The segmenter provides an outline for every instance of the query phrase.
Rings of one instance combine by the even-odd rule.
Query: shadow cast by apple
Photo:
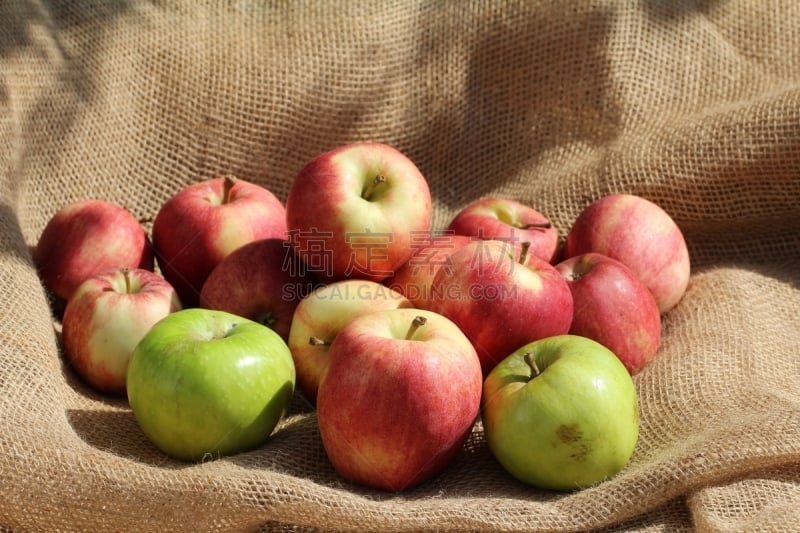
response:
[[[349,482],[338,474],[327,457],[320,435],[315,411],[286,415],[263,444],[252,450],[214,459],[226,462],[248,470],[277,473],[303,479],[334,492],[339,491],[375,502],[401,499],[405,501],[421,501],[433,498],[461,498],[465,497],[492,498],[498,500],[528,500],[540,502],[563,498],[566,494],[535,489],[518,481],[508,474],[493,457],[485,442],[480,425],[476,426],[459,454],[443,471],[416,487],[399,492],[382,491]],[[173,459],[157,448],[140,429],[132,411],[120,403],[111,404],[104,409],[71,409],[66,412],[68,420],[78,436],[88,445],[103,452],[151,466],[172,470],[198,467],[198,463]]]
[[[71,386],[89,398],[96,400],[97,408],[71,409],[66,410],[67,419],[78,437],[88,445],[98,450],[131,460],[163,468],[178,469],[196,466],[196,462],[174,459],[163,452],[147,437],[140,427],[124,396],[108,396],[95,392],[82,382],[74,372],[67,368],[66,373]],[[214,459],[232,462],[243,467],[271,470],[297,476],[308,477],[309,472],[319,471],[324,474],[327,461],[318,433],[315,414],[307,410],[303,399],[292,399],[292,413],[288,410],[266,441],[252,450]]]
[[[66,413],[69,422],[78,437],[90,446],[98,450],[131,460],[164,468],[180,468],[192,465],[189,463],[184,463],[170,458],[153,445],[139,427],[131,409],[121,410],[68,409]]]
[[[326,454],[320,435],[315,411],[288,417],[279,426],[264,446],[254,451],[230,456],[223,459],[244,468],[279,472],[308,480],[322,487],[326,487],[334,491],[343,491],[370,501],[380,502],[400,499],[404,501],[423,501],[435,498],[487,497],[512,500],[525,499],[545,501],[562,497],[561,493],[539,490],[523,484],[508,474],[494,458],[484,440],[481,425],[476,425],[459,454],[442,471],[415,487],[397,492],[379,490],[351,482],[338,474]]]

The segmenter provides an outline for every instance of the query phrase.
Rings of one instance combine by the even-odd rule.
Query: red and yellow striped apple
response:
[[[475,347],[485,374],[519,346],[544,337],[568,333],[573,315],[573,302],[569,287],[561,274],[550,264],[541,258],[527,253],[524,246],[518,247],[506,242],[496,241],[476,241],[462,248],[451,256],[452,269],[437,272],[431,287],[431,294],[426,308],[446,316],[460,327]]]
[[[300,256],[310,267],[316,267],[327,280],[358,278],[380,281],[388,277],[411,257],[414,234],[429,232],[431,219],[431,197],[427,181],[415,164],[405,154],[390,146],[379,143],[358,143],[338,147],[315,157],[301,169],[292,184],[286,202],[286,213],[289,238]]]
[[[479,412],[482,383],[481,369],[474,348],[456,325],[441,315],[417,309],[395,309],[365,314],[351,321],[339,334],[330,347],[330,360],[319,387],[317,408],[319,428],[325,450],[335,469],[345,478],[356,483],[388,491],[400,491],[412,488],[444,470],[457,457],[470,433]]]
[[[156,322],[181,308],[176,292],[166,280],[156,273],[147,270],[122,268],[108,270],[90,277],[79,286],[67,303],[62,322],[62,336],[65,353],[70,364],[83,379],[96,390],[106,393],[124,394],[126,390],[126,380],[128,363],[136,345]]]
[[[548,218],[530,206],[508,198],[491,197],[474,201],[459,211],[449,224],[447,229],[458,234],[489,240],[499,240],[519,244],[523,242],[529,242],[529,253],[551,263],[557,260],[559,235],[557,230]]]
[[[79,285],[92,276],[113,268],[121,268],[154,270],[153,250],[145,230],[137,219],[126,209],[114,203],[103,200],[86,200],[65,205],[49,220],[42,233],[33,252],[33,260],[44,286],[63,301],[68,300]]]
[[[316,287],[316,278],[299,259],[285,239],[267,238],[250,242],[231,252],[213,269],[202,286],[199,302],[200,307],[226,311],[266,325],[277,332],[284,340],[288,339],[295,309],[301,299]]]
[[[615,353],[632,375],[637,373],[651,361],[659,348],[661,336],[661,316],[654,297],[648,289],[630,269],[618,261],[598,253],[587,253],[567,259],[556,265],[556,269],[564,276],[573,296],[574,310],[570,333],[586,337],[601,343]]]
[[[176,289],[185,308],[197,306],[202,285],[215,266],[230,253],[241,246],[258,239],[286,237],[285,209],[279,199],[269,190],[261,186],[231,177],[226,176],[207,180],[184,187],[165,202],[158,211],[153,223],[152,233],[157,262],[164,276]]]
[[[298,387],[311,404],[315,404],[320,381],[330,357],[329,350],[331,344],[342,329],[356,317],[376,311],[412,307],[412,303],[401,294],[383,285],[373,281],[360,279],[350,279],[334,282],[316,289],[301,300],[295,308],[288,339],[288,344],[296,367]]]
[[[666,211],[656,204],[642,197],[629,194],[612,194],[594,201],[581,212],[570,229],[565,242],[563,257],[568,258],[588,252],[596,252],[618,260],[633,271],[652,293],[662,314],[666,313],[676,305],[686,291],[690,275],[690,260],[687,245],[679,227]]]

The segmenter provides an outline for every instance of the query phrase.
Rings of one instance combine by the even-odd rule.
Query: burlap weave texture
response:
[[[0,4],[0,525],[11,531],[443,530],[568,531],[599,529],[649,531],[792,531],[800,529],[800,40],[800,4],[794,0],[497,1],[166,2],[6,0]],[[63,204],[92,196],[118,202],[146,221],[181,186],[225,172],[266,186],[284,200],[296,172],[315,154],[358,139],[383,141],[407,153],[429,179],[434,200],[434,226],[441,229],[466,202],[489,195],[516,197],[550,216],[562,234],[590,200],[611,192],[637,193],[665,207],[684,231],[693,261],[693,277],[683,301],[664,318],[663,344],[656,360],[635,378],[642,408],[641,437],[631,463],[618,477],[569,495],[534,490],[513,480],[491,459],[479,424],[457,462],[443,474],[411,492],[391,495],[349,485],[335,474],[324,454],[313,413],[298,399],[268,444],[255,451],[194,466],[169,460],[145,439],[124,401],[96,395],[78,380],[59,355],[58,329],[29,254],[49,217]]]

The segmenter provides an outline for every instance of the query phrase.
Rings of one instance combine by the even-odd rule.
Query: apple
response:
[[[351,278],[359,278],[380,281],[388,277],[411,257],[413,235],[430,231],[431,213],[431,196],[426,178],[408,157],[393,147],[379,143],[357,143],[338,147],[315,157],[301,169],[291,185],[286,202],[287,225],[291,242],[304,262],[321,273],[327,281]]]
[[[383,283],[387,286],[406,296],[415,307],[425,307],[429,295],[432,282],[437,272],[441,269],[451,269],[450,256],[458,250],[475,240],[471,237],[460,235],[448,231],[441,234],[418,234],[418,242],[414,242],[412,256],[389,277]]]
[[[126,209],[109,201],[94,199],[71,203],[58,210],[45,226],[33,252],[33,261],[44,286],[56,296],[65,301],[69,299],[80,284],[93,275],[115,268],[122,268],[154,270],[153,250],[145,230],[137,219]]]
[[[375,311],[412,307],[411,302],[400,293],[374,281],[359,279],[350,279],[334,282],[316,289],[301,300],[295,308],[288,339],[288,344],[296,366],[298,388],[312,405],[316,404],[317,392],[322,375],[329,359],[329,349],[333,341],[342,329],[356,317]]]
[[[530,206],[508,198],[490,197],[475,201],[459,211],[446,228],[458,234],[491,240],[501,240],[514,243],[529,242],[530,253],[548,262],[554,262],[557,256],[559,235],[557,230],[545,216]]]
[[[202,286],[199,301],[200,307],[225,311],[259,322],[273,329],[286,341],[288,337],[295,309],[300,300],[314,289],[316,284],[314,273],[308,271],[285,239],[269,238],[256,240],[244,245],[230,253],[213,269]]]
[[[185,308],[198,305],[200,291],[207,277],[216,265],[231,252],[243,245],[258,239],[286,237],[285,208],[278,198],[266,188],[229,176],[223,176],[188,185],[176,193],[161,206],[153,222],[152,233],[157,262],[164,276],[176,289]]]
[[[123,267],[108,270],[90,277],[79,286],[67,302],[62,321],[62,337],[64,349],[70,364],[89,385],[102,393],[121,394],[126,393],[126,379],[128,363],[135,347],[154,324],[169,314],[181,309],[177,294],[171,285],[159,275],[149,270]]]
[[[484,432],[491,452],[505,470],[524,483],[544,489],[567,491],[581,489],[613,477],[627,465],[635,449],[639,431],[639,410],[636,390],[631,376],[614,353],[593,340],[573,335],[561,335],[539,340],[521,347],[497,365],[486,378],[483,386],[482,417]]]
[[[356,318],[343,328],[330,347],[329,363],[320,383],[317,408],[319,429],[325,451],[337,472],[350,481],[373,488],[396,492],[412,488],[444,470],[460,452],[479,414],[482,379],[480,365],[473,347],[456,325],[439,314],[415,309],[394,309],[374,312]]]
[[[654,295],[660,311],[663,315],[674,307],[685,293],[690,278],[690,261],[688,249],[681,230],[669,214],[656,204],[644,198],[629,194],[612,194],[594,201],[580,213],[568,233],[564,247],[564,259],[590,252],[600,253],[622,262],[636,274]]]
[[[632,375],[637,373],[653,359],[660,345],[661,331],[661,316],[653,295],[634,273],[620,262],[598,253],[587,253],[567,259],[556,265],[556,269],[564,276],[573,296],[574,308],[573,320],[569,332],[576,335],[587,337],[602,344],[614,352]]]
[[[127,396],[134,415],[143,432],[158,448],[171,457],[186,461],[203,461],[254,449],[266,441],[281,418],[293,394],[295,377],[294,366],[287,346],[277,333],[263,325],[227,312],[197,308],[191,308],[172,313],[155,324],[136,347],[130,360],[127,378]]]
[[[499,241],[477,241],[465,246],[450,256],[451,269],[441,269],[434,278],[426,308],[445,316],[457,324],[474,345],[480,359],[484,374],[518,347],[534,340],[568,332],[573,317],[573,302],[570,290],[563,276],[547,261],[526,252],[526,247]]]

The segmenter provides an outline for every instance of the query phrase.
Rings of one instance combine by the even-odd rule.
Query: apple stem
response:
[[[382,174],[378,174],[371,182],[369,182],[363,192],[362,197],[367,200],[370,200],[376,189],[379,185],[386,182],[386,178]]]
[[[419,327],[427,323],[426,317],[418,315],[413,319],[405,337],[406,340],[410,340]]]
[[[519,259],[519,263],[521,264],[525,264],[531,243],[527,241],[525,241],[521,243],[521,249]]]
[[[230,193],[237,181],[237,177],[230,175],[226,175],[224,178],[222,204],[227,204],[230,200]]]
[[[530,367],[531,371],[531,379],[537,377],[541,372],[538,366],[535,361],[533,352],[526,352],[523,357],[526,364]]]
[[[537,222],[524,224],[519,226],[520,229],[548,229],[552,227],[551,222],[547,221],[542,222]]]
[[[319,338],[312,335],[309,339],[309,344],[313,346],[329,346],[331,343],[328,341]]]
[[[125,292],[129,294],[131,293],[130,273],[130,269],[124,266],[121,270],[125,283]]]

